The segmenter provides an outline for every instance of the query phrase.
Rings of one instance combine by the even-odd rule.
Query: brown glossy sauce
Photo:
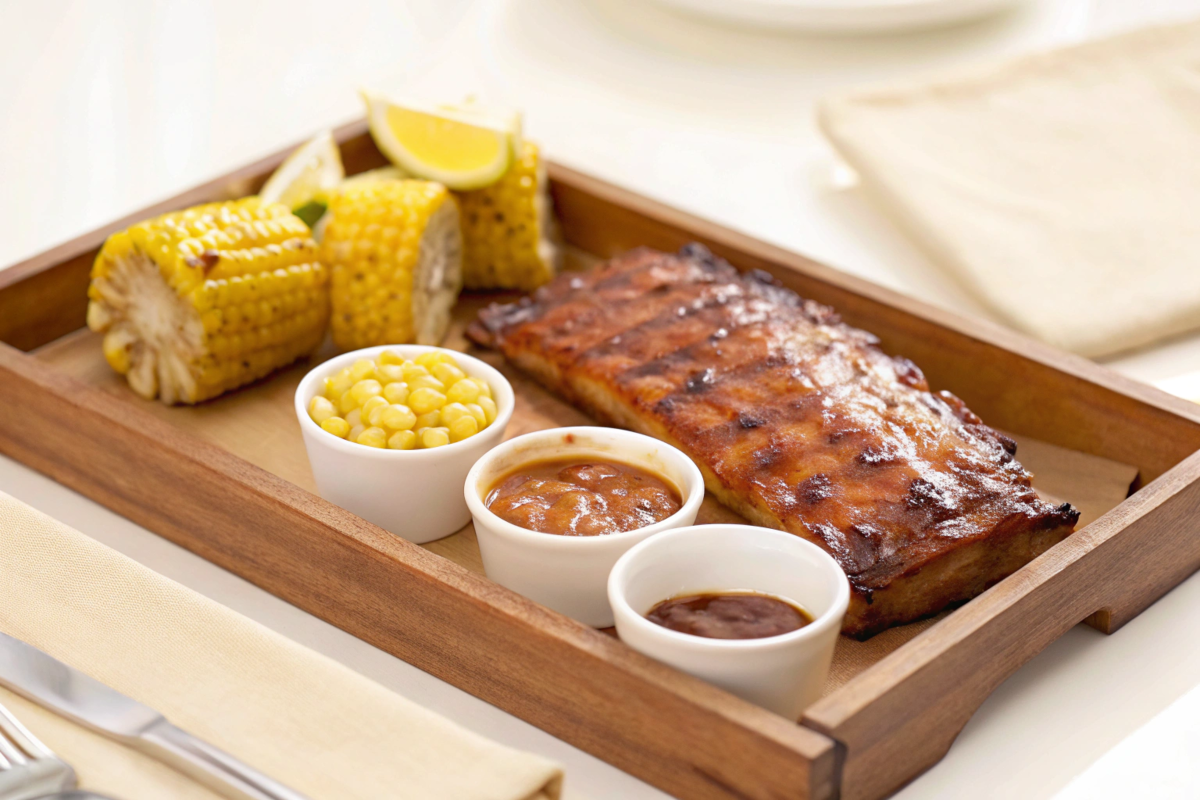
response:
[[[646,616],[652,622],[675,631],[708,638],[721,639],[756,639],[780,635],[802,628],[814,620],[806,611],[791,603],[769,595],[745,592],[730,592],[680,596],[663,601],[654,606]]]
[[[488,494],[485,504],[497,516],[520,527],[544,533],[573,536],[591,536],[630,531],[656,523],[679,511],[682,505],[680,493],[664,479],[640,468],[614,461],[574,458],[539,461],[523,465],[498,481]]]

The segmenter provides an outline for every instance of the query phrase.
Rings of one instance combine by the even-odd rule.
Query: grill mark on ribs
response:
[[[831,309],[798,297],[763,273],[741,274],[699,246],[691,244],[676,256],[639,248],[583,274],[564,274],[526,301],[487,308],[471,330],[472,337],[495,345],[523,365],[538,364],[537,374],[605,420],[632,424],[676,443],[705,469],[708,484],[721,500],[755,521],[791,531],[825,547],[849,575],[854,595],[845,630],[861,635],[925,615],[978,593],[1071,532],[1079,514],[1069,506],[1054,508],[1036,497],[1029,474],[1015,458],[1015,443],[988,427],[953,394],[932,393],[920,369],[908,360],[883,354],[874,335],[845,325]]]

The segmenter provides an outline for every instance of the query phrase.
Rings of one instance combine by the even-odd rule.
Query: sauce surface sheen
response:
[[[813,621],[811,615],[796,605],[773,596],[750,592],[729,592],[686,595],[668,599],[656,604],[646,615],[647,619],[671,630],[707,638],[724,639],[755,639],[782,635],[806,626]]]
[[[646,470],[624,463],[595,458],[576,457],[532,462],[521,466],[498,481],[488,494],[485,504],[495,514],[506,521],[523,528],[543,533],[572,536],[591,536],[630,531],[656,523],[679,511],[682,505],[680,493],[667,481]]]

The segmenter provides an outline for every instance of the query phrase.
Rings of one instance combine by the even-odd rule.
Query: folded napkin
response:
[[[0,492],[0,631],[18,637],[159,711],[176,724],[316,800],[382,800],[392,798],[443,800],[553,800],[560,794],[561,770],[545,759],[506,748],[463,729],[347,669],[175,583]],[[164,766],[0,690],[0,701],[78,771],[82,786],[126,800],[215,800],[215,794]]]
[[[940,261],[1010,324],[1048,342],[1094,358],[1128,349],[1200,326],[1200,62],[1200,21],[1169,27],[1146,29],[927,84],[861,92],[826,101],[819,109],[820,126],[876,198]]]

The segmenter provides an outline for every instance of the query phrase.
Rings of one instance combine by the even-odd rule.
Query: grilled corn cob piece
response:
[[[143,222],[107,238],[92,267],[87,320],[90,329],[104,333],[103,348],[107,361],[139,395],[169,404],[196,403],[256,379],[316,349],[323,338],[329,315],[328,276],[306,225],[284,206],[254,198],[203,205]]]
[[[462,241],[457,203],[444,186],[432,182],[383,178],[373,181],[348,184],[331,194],[328,220],[322,239],[323,260],[331,268],[332,330],[335,343],[345,350],[380,344],[405,343],[439,344],[449,324],[451,309],[461,288]]]
[[[521,145],[519,156],[500,180],[488,187],[458,194],[463,220],[464,264],[464,284],[469,289],[503,288],[530,291],[549,281],[558,270],[560,257],[556,243],[557,231],[548,194],[545,168],[536,145],[525,140]]]

